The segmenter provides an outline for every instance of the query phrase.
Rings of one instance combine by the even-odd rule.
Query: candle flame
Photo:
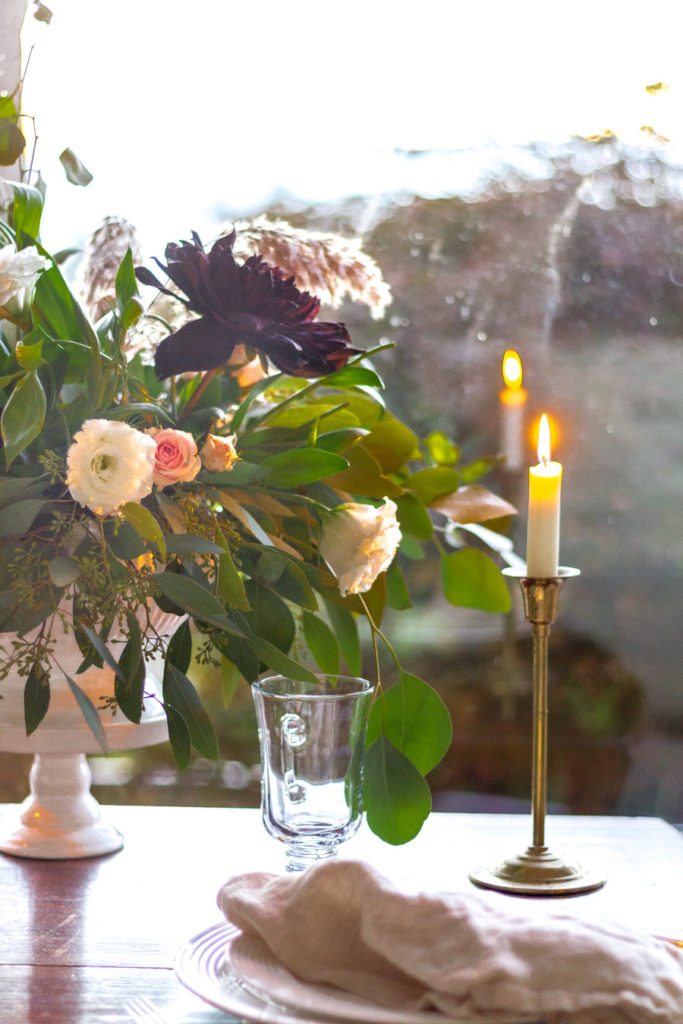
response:
[[[522,382],[522,365],[521,360],[517,352],[513,350],[506,350],[503,357],[502,368],[502,372],[504,381],[507,386],[512,389],[520,389]]]
[[[539,425],[537,451],[539,463],[546,463],[550,461],[551,455],[551,439],[549,419],[544,413],[541,417]]]

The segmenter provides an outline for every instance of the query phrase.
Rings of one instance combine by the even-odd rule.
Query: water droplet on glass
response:
[[[284,714],[281,720],[281,726],[284,738],[288,745],[293,749],[297,749],[301,747],[305,744],[307,737],[306,726],[304,721],[297,714]]]

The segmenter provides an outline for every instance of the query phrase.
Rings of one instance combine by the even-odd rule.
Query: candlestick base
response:
[[[531,845],[524,853],[506,860],[495,868],[471,873],[468,878],[477,886],[520,895],[556,896],[581,894],[600,888],[605,884],[606,878],[594,872],[584,870],[577,862],[565,859],[555,854],[546,846],[535,846]]]

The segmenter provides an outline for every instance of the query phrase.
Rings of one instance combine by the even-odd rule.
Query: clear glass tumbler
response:
[[[282,676],[269,677],[252,684],[258,724],[262,767],[262,818],[268,833],[286,844],[287,870],[296,872],[316,861],[336,854],[338,845],[356,832],[362,820],[362,784],[365,734],[373,687],[366,679],[339,675],[319,675],[317,685]]]

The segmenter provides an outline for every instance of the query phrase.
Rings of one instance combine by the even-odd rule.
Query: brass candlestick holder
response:
[[[533,726],[532,805],[533,841],[525,852],[505,861],[494,868],[469,874],[470,880],[477,886],[520,895],[559,896],[585,893],[601,887],[607,880],[602,876],[585,870],[577,863],[556,855],[545,845],[545,827],[547,788],[548,661],[548,640],[551,626],[557,615],[559,591],[564,580],[581,574],[577,568],[561,567],[557,576],[548,578],[531,578],[526,575],[526,569],[510,568],[502,569],[505,575],[519,579],[524,599],[525,616],[531,625],[533,637]]]

